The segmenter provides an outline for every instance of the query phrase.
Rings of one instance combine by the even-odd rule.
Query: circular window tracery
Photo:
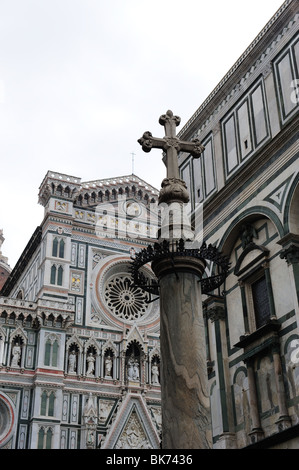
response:
[[[129,321],[138,320],[146,314],[148,309],[148,305],[146,302],[146,296],[143,290],[132,285],[132,280],[129,276],[123,275],[118,275],[110,278],[106,284],[104,295],[105,299],[107,305],[114,315]]]
[[[9,398],[2,395],[0,395],[0,448],[7,444],[7,442],[11,439],[13,435],[14,421],[14,415],[12,407]]]

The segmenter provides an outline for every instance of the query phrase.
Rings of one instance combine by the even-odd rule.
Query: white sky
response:
[[[132,151],[134,154],[134,173],[157,188],[166,174],[159,149],[144,154],[137,141],[147,129],[157,136],[164,136],[164,129],[158,123],[159,116],[169,109],[181,117],[180,130],[281,5],[284,0],[209,0],[0,0],[0,226],[4,231],[5,240],[1,252],[9,258],[10,266],[14,266],[35,229],[43,220],[43,207],[37,203],[38,189],[47,171],[51,170],[79,177],[84,181],[114,177],[132,173]]]

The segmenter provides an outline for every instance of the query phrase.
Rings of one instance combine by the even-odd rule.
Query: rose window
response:
[[[132,279],[128,276],[120,276],[118,275],[109,280],[106,284],[105,292],[104,294],[106,303],[110,310],[117,316],[126,320],[138,320],[146,314],[148,309],[148,305],[146,302],[146,296],[143,290],[132,285]]]

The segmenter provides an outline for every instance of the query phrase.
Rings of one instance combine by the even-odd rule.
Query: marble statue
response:
[[[13,348],[12,353],[13,357],[12,358],[11,367],[19,367],[19,363],[21,356],[21,349],[18,342],[17,342]]]
[[[88,367],[87,371],[87,375],[94,375],[94,367],[95,359],[92,353],[89,353],[88,357],[87,358]]]

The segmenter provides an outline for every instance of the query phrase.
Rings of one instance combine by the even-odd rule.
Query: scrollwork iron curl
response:
[[[217,248],[210,244],[203,243],[200,248],[186,248],[184,240],[182,239],[170,243],[167,239],[159,243],[157,242],[144,248],[133,257],[131,257],[132,261],[130,268],[131,274],[133,281],[133,285],[142,289],[152,295],[159,296],[159,282],[155,279],[149,279],[139,270],[143,266],[154,261],[168,257],[173,258],[186,256],[198,258],[212,262],[217,266],[217,273],[209,277],[204,277],[200,280],[202,287],[202,293],[207,294],[221,286],[227,276],[230,264],[227,256],[223,255]]]

